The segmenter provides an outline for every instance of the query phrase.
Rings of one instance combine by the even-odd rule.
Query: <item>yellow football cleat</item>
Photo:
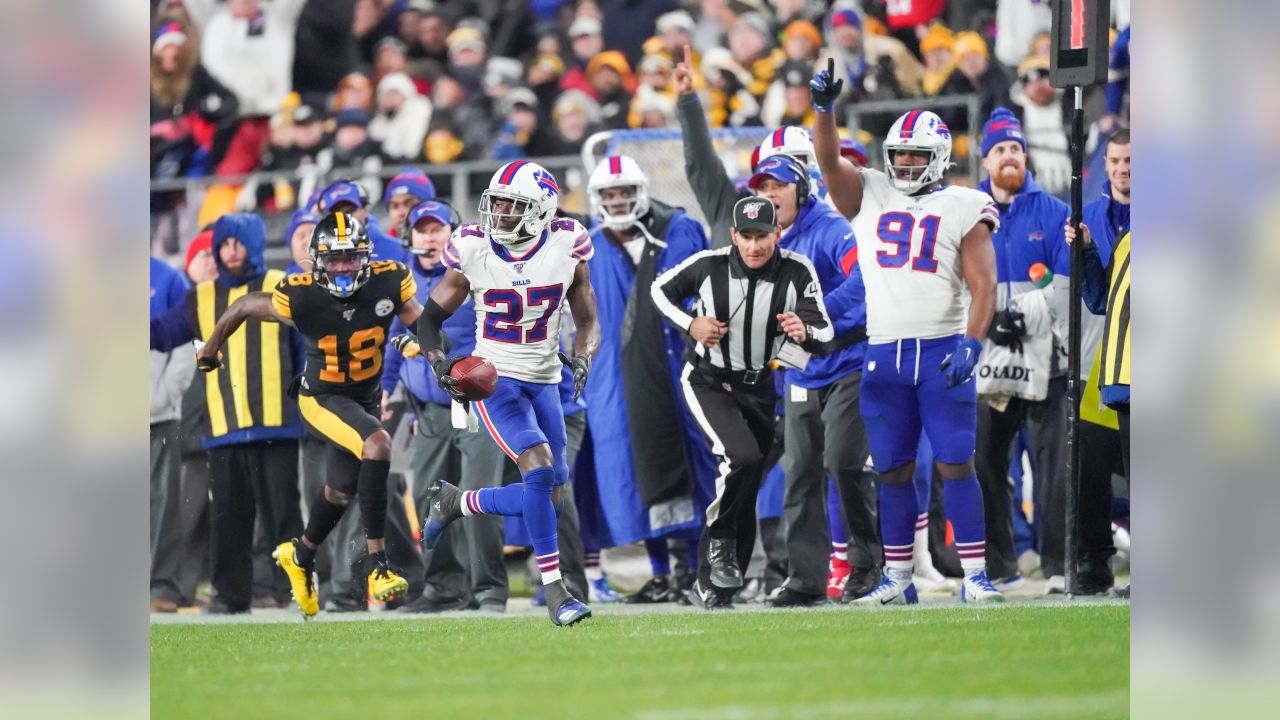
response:
[[[295,544],[299,540],[296,539],[284,542],[277,546],[272,555],[278,565],[286,574],[290,582],[293,596],[305,619],[310,619],[316,615],[319,609],[317,596],[312,579],[312,574],[309,568],[305,568],[297,563],[295,557]]]
[[[406,580],[387,568],[378,566],[374,568],[368,575],[368,586],[371,596],[380,603],[407,592],[408,584]]]

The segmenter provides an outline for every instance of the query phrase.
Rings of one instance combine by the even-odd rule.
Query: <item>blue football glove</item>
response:
[[[970,337],[958,339],[952,352],[945,357],[938,370],[946,376],[946,384],[949,389],[967,383],[972,379],[982,348],[982,343],[975,338]]]
[[[843,79],[838,80],[834,79],[834,59],[829,58],[827,69],[820,71],[813,76],[809,83],[811,102],[814,109],[819,112],[830,113],[841,92],[844,83]]]

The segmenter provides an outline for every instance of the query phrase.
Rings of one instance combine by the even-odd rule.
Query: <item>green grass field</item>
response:
[[[151,628],[151,718],[345,718],[459,718],[702,720],[833,718],[1127,718],[1129,706],[1129,609],[1128,605],[1014,606],[1001,608],[969,608],[740,612],[724,613],[602,614],[574,628],[555,629],[542,617],[262,624],[156,625]]]

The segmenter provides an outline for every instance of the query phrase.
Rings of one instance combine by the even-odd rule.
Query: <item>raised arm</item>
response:
[[[739,194],[715,150],[704,109],[694,89],[691,49],[687,45],[684,49],[684,61],[677,66],[673,75],[673,81],[678,92],[677,111],[682,130],[686,177],[713,232],[712,243],[713,247],[724,247],[731,243],[727,233],[715,234],[715,228],[726,226],[732,219],[732,208],[739,198]]]
[[[277,304],[273,300],[273,293],[263,292],[253,292],[245,295],[231,304],[218,320],[205,343],[196,353],[197,366],[200,370],[208,372],[220,366],[219,351],[224,342],[248,319],[276,321],[292,326],[292,321],[288,314],[277,308]],[[287,307],[287,302],[281,307]]]
[[[995,305],[995,290],[997,279],[994,249],[990,225],[979,221],[961,240],[961,269],[971,294],[966,336],[980,341],[984,340],[993,317]]]
[[[815,109],[813,132],[816,159],[835,206],[846,218],[854,219],[860,211],[864,190],[860,172],[851,162],[841,156],[839,152],[839,139],[833,108],[843,86],[843,80],[834,80],[834,60],[829,57],[827,69],[818,72],[809,83],[812,104]]]

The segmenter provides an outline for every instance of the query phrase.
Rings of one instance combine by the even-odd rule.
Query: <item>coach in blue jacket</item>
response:
[[[998,589],[1011,590],[1021,584],[1013,538],[1010,487],[1008,480],[1011,442],[1024,425],[1029,433],[1035,477],[1036,520],[1042,566],[1052,588],[1061,588],[1064,560],[1066,481],[1065,473],[1067,416],[1065,348],[1060,344],[1067,336],[1069,253],[1062,234],[1069,215],[1069,206],[1042,189],[1027,168],[1026,143],[1019,120],[1009,109],[996,108],[983,128],[983,165],[990,176],[979,187],[993,197],[1000,211],[1000,228],[993,237],[998,276],[996,325],[1000,323],[1010,297],[1037,289],[1028,272],[1038,262],[1053,272],[1052,283],[1045,289],[1053,316],[1055,339],[1047,398],[1037,403],[1013,397],[1001,411],[986,403],[979,403],[976,464],[983,491],[987,529],[986,557],[989,576]]]
[[[875,520],[873,478],[863,471],[870,451],[858,406],[862,363],[866,348],[865,331],[857,332],[865,323],[865,292],[856,265],[857,251],[851,225],[830,206],[810,196],[808,173],[799,162],[787,155],[775,155],[759,163],[748,187],[774,203],[782,232],[779,247],[806,256],[813,264],[838,337],[846,339],[841,348],[827,355],[811,358],[804,370],[787,370],[785,377],[785,449],[782,462],[786,476],[784,511],[790,576],[771,603],[777,608],[825,603],[830,538],[826,518],[826,475],[832,476],[840,490],[848,526],[850,562],[856,570],[849,584],[860,588],[879,575],[882,553]]]

